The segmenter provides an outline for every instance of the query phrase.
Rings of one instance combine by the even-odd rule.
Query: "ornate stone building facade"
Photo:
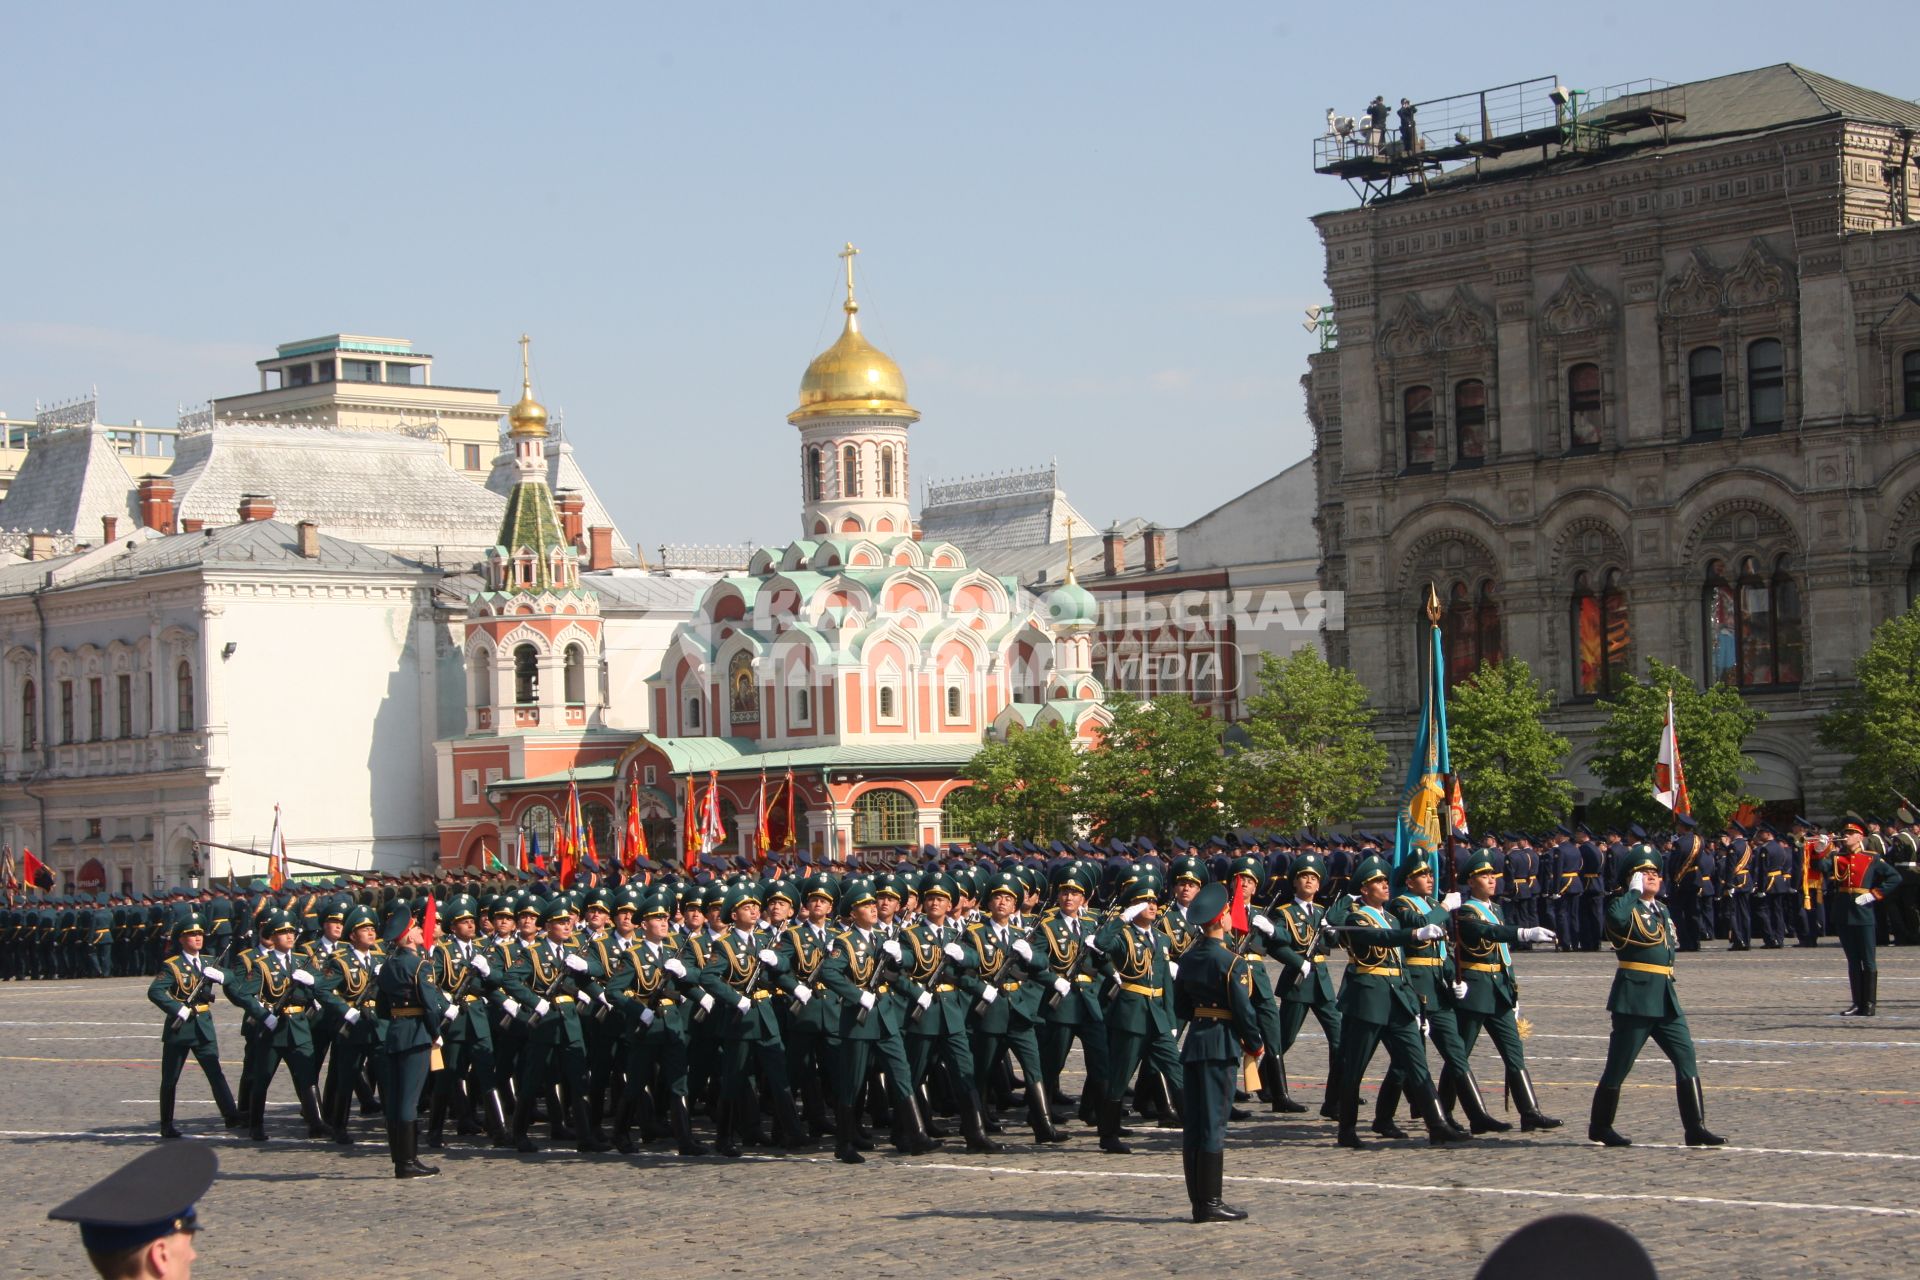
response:
[[[1575,740],[1570,769],[1584,800],[1594,797],[1595,698],[1655,656],[1705,681],[1736,682],[1769,717],[1750,741],[1753,794],[1778,804],[1817,802],[1840,762],[1818,750],[1814,730],[1878,623],[1907,606],[1920,582],[1920,227],[1911,223],[1920,107],[1785,64],[1675,87],[1673,119],[1485,157],[1399,194],[1317,218],[1338,319],[1338,344],[1314,356],[1305,382],[1316,439],[1318,521],[1326,586],[1346,591],[1345,631],[1329,634],[1329,650],[1372,689],[1390,735],[1417,697],[1417,607],[1431,581],[1448,606],[1443,629],[1451,678],[1507,653],[1525,658],[1555,695],[1554,728]]]

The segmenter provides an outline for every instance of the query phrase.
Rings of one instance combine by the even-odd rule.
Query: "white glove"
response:
[[[1440,939],[1445,936],[1445,930],[1442,926],[1435,924],[1428,924],[1417,927],[1413,932],[1413,938],[1419,942],[1428,942]]]
[[[449,1023],[455,1020],[459,1015],[461,1010],[459,1005],[449,1005],[443,1016],[443,1021]]]
[[[882,949],[889,958],[898,964],[902,958],[902,951],[897,941],[888,938],[882,945]]]
[[[1529,943],[1553,943],[1557,941],[1555,933],[1550,929],[1542,927],[1525,927],[1518,930],[1520,940]]]
[[[643,1007],[640,1014],[640,1021],[643,1027],[650,1026],[655,1019],[655,1014],[654,1009]]]
[[[1457,910],[1462,904],[1461,896],[1457,891],[1448,893],[1441,899],[1441,907],[1445,910],[1451,912]]]
[[[269,1013],[264,1020],[265,1027],[268,1031],[272,1031],[276,1029],[279,1023],[279,1019],[277,1015]]]
[[[357,1008],[349,1008],[344,1017],[345,1023],[350,1026],[356,1025],[361,1016],[361,1011]]]
[[[667,972],[678,978],[684,979],[687,975],[687,971],[683,962],[676,957],[670,957],[661,965]]]
[[[504,998],[501,1007],[507,1014],[511,1018],[517,1017],[520,1010],[519,1004],[514,1000],[510,998]]]
[[[743,996],[738,999],[735,1006],[738,1012],[743,1014],[749,1012],[752,1006],[752,1002],[747,996]]]
[[[193,1010],[183,1004],[176,1011],[176,1019],[180,1021],[185,1021],[189,1019],[193,1016]]]
[[[372,967],[373,972],[377,977],[383,968],[383,963],[377,962]]]
[[[932,1006],[934,997],[931,992],[923,991],[916,1001],[916,1003],[920,1009],[924,1010]]]
[[[292,980],[303,986],[310,987],[314,984],[313,974],[303,969],[295,969],[291,976]]]
[[[1857,905],[1862,906],[1871,906],[1876,900],[1875,893],[1868,891],[1857,895],[1855,900]]]
[[[870,992],[862,992],[859,1001],[860,1006],[864,1009],[870,1010],[875,1006],[876,1000],[874,993]]]
[[[710,1012],[715,1004],[714,997],[709,993],[704,993],[699,1002],[700,1008],[705,1012]]]
[[[1631,877],[1628,883],[1628,888],[1630,892],[1637,894],[1643,891],[1645,883],[1645,876],[1643,872],[1636,871]]]
[[[757,954],[759,959],[763,964],[770,965],[778,965],[778,956],[772,949],[762,949]]]
[[[942,948],[947,957],[954,962],[960,962],[964,960],[965,953],[958,943],[948,942]]]
[[[1149,903],[1141,902],[1128,907],[1122,913],[1121,919],[1128,923],[1132,922],[1148,908]]]
[[[217,984],[223,983],[225,978],[224,972],[212,966],[203,966],[202,971],[208,981]]]
[[[1033,957],[1032,947],[1025,939],[1014,939],[1010,948],[1024,960],[1030,962]]]
[[[1452,984],[1452,992],[1456,1000],[1464,999],[1468,992],[1468,984],[1463,981],[1457,981]]]
[[[1170,961],[1168,966],[1169,976],[1169,980],[1177,979],[1179,971],[1179,966],[1177,962]]]
[[[801,985],[796,987],[792,994],[793,998],[803,1007],[809,1003],[813,995],[812,987]]]
[[[1054,990],[1059,994],[1064,996],[1070,992],[1071,986],[1064,977],[1056,978],[1053,984]]]
[[[1255,914],[1250,919],[1251,926],[1265,935],[1272,936],[1276,929],[1269,918],[1260,914]]]
[[[544,1018],[551,1008],[550,1002],[543,998],[538,1000],[534,1008],[535,1019]]]
[[[987,986],[982,990],[981,997],[982,1003],[990,1005],[998,998],[999,992],[997,988],[991,986]]]
[[[604,990],[598,994],[597,999],[600,1004],[610,1009],[614,1006]]]
[[[490,965],[484,957],[475,954],[469,962],[469,967],[483,977],[490,976]]]
[[[577,955],[570,954],[565,957],[563,962],[567,968],[577,973],[586,973],[589,969],[589,965],[583,958]]]

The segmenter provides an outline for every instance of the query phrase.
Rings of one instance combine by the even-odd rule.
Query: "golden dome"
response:
[[[523,351],[523,395],[509,410],[510,435],[517,437],[545,437],[548,433],[548,414],[544,407],[532,397],[530,387],[529,338],[524,334],[520,340]]]
[[[847,317],[843,332],[835,343],[811,362],[801,381],[799,407],[788,417],[791,423],[818,417],[857,415],[904,417],[916,421],[920,415],[908,402],[904,377],[896,363],[866,339],[860,330],[853,285],[852,256],[858,252],[850,243],[841,255],[847,262],[847,297],[843,307]]]

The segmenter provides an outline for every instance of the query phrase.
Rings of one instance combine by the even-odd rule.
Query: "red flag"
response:
[[[621,845],[620,863],[623,873],[630,873],[637,867],[640,858],[646,856],[645,833],[640,819],[637,789],[637,779],[630,779],[628,801]]]
[[[702,853],[711,853],[725,844],[726,834],[720,813],[717,777],[717,770],[710,770],[708,788],[702,810],[700,836],[700,849]]]
[[[698,864],[699,844],[699,819],[696,803],[696,785],[694,775],[690,772],[687,777],[687,792],[684,819],[685,846],[683,853],[683,867],[689,873],[695,872]]]
[[[586,863],[590,869],[597,869],[599,865],[596,838],[592,826],[589,824],[584,827],[586,848]]]
[[[422,925],[423,950],[430,950],[434,945],[437,932],[437,908],[434,896],[430,891],[425,901]]]
[[[1449,824],[1445,835],[1451,839],[1454,832],[1470,830],[1458,776],[1451,774],[1448,797]]]
[[[280,807],[276,804],[274,824],[271,835],[268,856],[269,882],[271,890],[278,892],[284,887],[286,879],[286,850],[281,827]]]
[[[1669,690],[1666,715],[1653,775],[1653,791],[1655,800],[1678,815],[1690,815],[1690,803],[1678,746],[1672,696]]]
[[[1245,934],[1251,931],[1247,908],[1251,882],[1246,876],[1235,876],[1230,912],[1230,925],[1235,932]]]
[[[23,847],[22,856],[22,871],[26,884],[44,891],[50,891],[55,883],[50,869],[33,854],[30,848]]]
[[[763,769],[760,778],[757,806],[757,830],[756,834],[757,862],[764,869],[767,853],[771,844],[768,829],[769,806],[766,790],[766,775]]]
[[[561,828],[556,837],[559,886],[563,889],[571,888],[581,848],[579,799],[577,784],[570,779],[568,796]]]

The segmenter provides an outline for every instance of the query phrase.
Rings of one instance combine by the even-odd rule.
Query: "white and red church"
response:
[[[546,414],[526,385],[508,420],[519,478],[466,616],[467,732],[439,743],[442,865],[480,866],[536,834],[544,848],[573,781],[606,855],[614,815],[636,791],[654,856],[666,861],[684,848],[690,805],[715,790],[729,849],[751,849],[766,793],[771,846],[785,846],[790,786],[795,844],[817,857],[945,841],[959,772],[988,734],[1058,722],[1079,744],[1094,745],[1110,719],[1092,663],[1097,604],[1072,576],[1038,600],[1014,579],[970,568],[963,546],[921,540],[909,507],[909,430],[918,420],[899,367],[862,335],[848,245],[844,332],[807,368],[790,422],[799,432],[802,538],[781,549],[758,549],[744,572],[713,579],[668,644],[659,670],[647,683],[649,733],[609,729],[600,672],[603,620],[549,488],[545,466]]]

